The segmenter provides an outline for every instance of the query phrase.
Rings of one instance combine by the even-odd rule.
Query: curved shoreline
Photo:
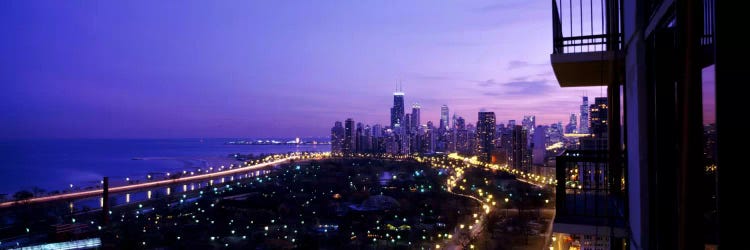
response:
[[[163,180],[113,187],[109,188],[109,192],[112,194],[126,191],[170,185],[180,184],[186,182],[197,181],[219,177],[230,175],[252,170],[255,170],[273,165],[287,162],[291,160],[299,158],[298,156],[291,156],[285,158],[273,161],[219,172],[190,176],[182,177],[174,179]],[[102,195],[103,191],[102,189],[92,190],[61,194],[49,196],[33,198],[21,201],[12,201],[0,203],[0,208],[10,207],[19,204],[23,204],[47,202],[60,200],[85,198]]]

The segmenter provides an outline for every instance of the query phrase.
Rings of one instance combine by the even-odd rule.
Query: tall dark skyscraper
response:
[[[349,118],[345,120],[344,128],[345,130],[344,134],[344,138],[342,146],[342,153],[346,154],[350,154],[354,152],[355,148],[355,137],[354,132],[355,126],[354,122],[352,118]]]
[[[372,136],[376,138],[382,137],[383,135],[383,127],[379,124],[374,124],[372,128]]]
[[[444,105],[441,106],[440,126],[440,128],[447,129],[449,126],[449,110],[448,106],[444,104]]]
[[[457,117],[454,115],[456,118],[454,123],[455,131],[455,146],[457,152],[464,155],[468,155],[472,153],[470,147],[470,142],[469,133],[466,128],[465,121],[463,117]]]
[[[512,128],[511,135],[510,147],[509,156],[509,166],[514,169],[525,171],[529,171],[529,161],[530,155],[528,151],[527,144],[528,131],[520,125],[517,125]]]
[[[494,112],[478,112],[477,130],[476,134],[477,138],[477,152],[479,159],[485,162],[490,162],[492,159],[492,153],[494,149],[495,130],[496,124],[496,120]]]
[[[345,133],[344,127],[342,126],[342,122],[338,121],[336,121],[334,126],[331,130],[331,149],[332,153],[342,153],[342,149]]]
[[[395,128],[397,124],[398,125],[400,126],[402,125],[405,113],[404,106],[404,96],[405,94],[403,92],[399,91],[400,92],[395,92],[393,98],[393,106],[391,109],[391,128]]]
[[[404,116],[403,123],[402,121],[401,127],[402,125],[402,129],[406,134],[411,133],[411,128],[412,118],[411,114],[407,113]]]
[[[410,120],[411,125],[411,129],[415,134],[418,129],[419,129],[421,122],[420,117],[421,107],[418,103],[414,103],[412,106],[411,121]]]
[[[536,127],[533,137],[531,150],[532,154],[532,165],[545,165],[546,147],[546,136],[545,136],[547,128],[546,126],[540,126],[542,125]]]
[[[594,104],[590,106],[590,131],[592,135],[596,138],[606,138],[608,129],[608,114],[607,97],[596,97]]]
[[[364,126],[365,125],[360,122],[356,124],[354,150],[354,152],[363,152],[364,146]]]
[[[362,151],[365,152],[372,152],[372,133],[370,125],[366,125],[364,129],[362,140]]]
[[[578,133],[584,134],[588,134],[589,132],[589,110],[588,97],[583,95],[582,99],[583,101],[581,106],[580,107],[580,121],[578,124]]]

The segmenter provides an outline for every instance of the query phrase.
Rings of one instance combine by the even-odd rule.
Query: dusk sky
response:
[[[592,98],[607,91],[603,88],[559,88],[548,61],[552,46],[550,1],[507,0],[501,1],[379,1],[0,1],[0,10],[0,138],[126,138],[328,136],[334,121],[352,117],[358,122],[387,124],[396,82],[402,81],[408,107],[416,101],[422,105],[422,123],[431,120],[437,124],[441,104],[447,104],[451,110],[475,124],[479,109],[494,111],[500,123],[532,114],[537,116],[537,124],[568,120],[569,114],[577,111],[584,91]]]

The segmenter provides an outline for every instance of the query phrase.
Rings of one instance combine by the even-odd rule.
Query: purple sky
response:
[[[581,95],[586,91],[592,98],[605,91],[600,87],[560,89],[548,61],[551,50],[551,7],[548,1],[430,1],[47,1],[0,1],[0,137],[113,138],[314,136],[328,135],[334,121],[352,117],[361,122],[387,124],[395,82],[403,81],[407,105],[418,101],[422,106],[422,121],[437,121],[441,104],[445,104],[474,124],[480,109],[494,111],[500,121],[519,120],[526,114],[536,114],[539,123],[567,122],[569,113],[578,110]]]

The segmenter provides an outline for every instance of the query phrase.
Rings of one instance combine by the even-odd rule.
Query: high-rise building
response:
[[[345,154],[350,154],[354,152],[355,148],[355,134],[354,128],[355,130],[355,125],[353,119],[349,118],[345,120],[344,128],[345,130],[344,134],[344,138],[342,146],[342,153]]]
[[[411,129],[415,134],[418,129],[419,129],[421,122],[421,107],[418,103],[414,103],[412,106],[411,121],[410,120],[411,125]]]
[[[533,137],[532,147],[532,165],[544,165],[546,157],[546,133],[547,127],[541,125],[536,127]]]
[[[440,126],[440,128],[445,129],[447,129],[449,126],[449,110],[448,106],[444,104],[444,105],[441,106]]]
[[[454,113],[451,119],[451,121],[452,119],[451,124],[453,124],[453,129],[457,129],[456,126],[457,120],[459,116],[454,112]]]
[[[364,146],[364,125],[360,122],[356,124],[355,137],[355,141],[354,145],[355,145],[353,152],[363,152]]]
[[[397,125],[400,126],[402,125],[405,113],[404,106],[404,93],[400,91],[394,93],[393,100],[393,106],[391,109],[391,128],[395,128]]]
[[[477,142],[477,152],[479,159],[485,162],[490,162],[492,159],[492,153],[494,149],[495,130],[496,124],[496,120],[494,112],[484,112],[480,111],[478,113],[477,130],[476,134]]]
[[[578,133],[584,134],[588,134],[589,132],[589,110],[588,97],[583,95],[582,100],[582,104],[580,107],[580,121],[578,127]]]
[[[565,129],[565,133],[577,133],[577,118],[575,113],[571,113],[573,114],[570,114],[570,118],[569,122],[566,126]]]
[[[525,130],[527,130],[527,143],[529,143],[528,147],[532,141],[532,137],[534,133],[534,130],[536,126],[535,121],[535,117],[534,115],[530,115],[528,116],[524,116],[523,120],[522,121],[522,125]]]
[[[528,133],[533,133],[534,130],[536,125],[535,122],[535,116],[533,115],[528,115],[523,117],[522,124],[523,128],[530,132]]]
[[[404,119],[402,125],[404,132],[408,134],[411,133],[411,125],[412,119],[411,114],[407,113],[404,115]]]
[[[376,138],[382,137],[383,135],[383,129],[382,125],[378,124],[374,124],[372,128],[372,136]]]
[[[435,136],[435,128],[432,122],[433,121],[428,121],[426,125],[422,126],[421,130],[423,130],[423,138],[421,141],[421,152],[429,154],[430,153],[434,153],[435,151],[435,145],[436,141]]]
[[[468,155],[472,153],[472,149],[470,147],[470,141],[469,132],[467,131],[464,118],[459,116],[460,117],[456,117],[454,124],[455,130],[455,148],[457,152],[464,155]]]
[[[370,125],[366,125],[364,129],[363,135],[362,146],[362,151],[365,152],[372,152],[372,144],[373,146],[372,137],[372,133]]]
[[[608,127],[607,122],[608,116],[607,97],[596,97],[594,104],[590,106],[590,131],[592,135],[596,138],[606,138],[607,136]]]
[[[457,129],[461,129],[466,130],[465,118],[459,116],[454,120],[456,121],[454,125],[456,128]]]
[[[511,134],[510,151],[508,155],[509,166],[514,169],[529,172],[529,154],[527,146],[528,130],[524,129],[522,125],[517,125],[511,129]]]
[[[334,126],[331,130],[331,149],[332,153],[342,153],[342,149],[345,133],[344,127],[342,126],[342,122],[338,121],[336,121]]]
[[[506,127],[513,129],[516,125],[516,120],[509,120],[508,122],[508,126]]]

